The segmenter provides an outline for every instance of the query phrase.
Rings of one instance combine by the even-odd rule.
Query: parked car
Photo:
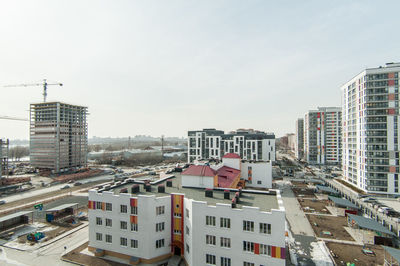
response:
[[[65,185],[65,186],[61,188],[61,190],[70,188],[70,186],[69,185]]]
[[[80,182],[75,182],[74,186],[79,186],[83,184]]]
[[[4,200],[0,200],[0,205],[2,205],[6,203],[6,201]]]

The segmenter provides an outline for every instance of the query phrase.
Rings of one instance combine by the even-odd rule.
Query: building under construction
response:
[[[87,147],[88,143],[87,126],[87,107],[72,105],[59,102],[45,102],[30,105],[30,159],[32,167],[45,171],[47,170],[56,173],[62,172],[74,168],[86,166],[87,162]]]
[[[8,174],[8,158],[9,144],[9,140],[4,140],[0,139],[0,177],[1,177]]]

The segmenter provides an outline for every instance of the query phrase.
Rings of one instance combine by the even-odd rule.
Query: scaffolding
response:
[[[9,145],[9,141],[8,139],[4,140],[0,139],[0,177],[2,177],[4,175],[8,175],[8,163]]]
[[[87,107],[72,105],[59,102],[48,102],[44,103],[30,104],[30,159],[32,167],[42,170],[57,173],[67,171],[75,168],[86,167],[87,163],[88,134],[87,117]]]

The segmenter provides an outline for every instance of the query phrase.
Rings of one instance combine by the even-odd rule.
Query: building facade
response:
[[[318,107],[318,110],[310,110],[305,114],[304,123],[304,159],[311,164],[341,164],[341,139],[342,135],[341,128],[342,115],[340,107]]]
[[[0,139],[0,177],[1,177],[8,174],[8,160],[9,146],[9,142],[8,138],[7,140]]]
[[[172,255],[180,256],[189,265],[285,265],[285,211],[280,199],[279,191],[274,190],[266,191],[252,191],[232,189],[220,189],[206,190],[199,188],[185,188],[180,185],[180,175],[176,173],[175,178],[167,179],[166,187],[163,181],[149,184],[147,189],[142,188],[146,184],[140,184],[133,180],[127,180],[123,183],[115,184],[99,189],[89,190],[89,251],[94,252],[96,256],[110,256],[125,260],[132,265],[142,263],[152,265],[159,265],[167,262]],[[241,196],[246,199],[241,201]]]
[[[295,132],[296,138],[295,151],[295,155],[298,160],[302,160],[304,155],[304,119],[302,118],[300,118],[296,120],[296,134]]]
[[[395,194],[399,194],[399,139],[400,129],[398,125],[399,117],[399,81],[400,63],[390,63],[382,67],[366,69],[342,86],[343,130],[343,179],[366,192]]]
[[[188,162],[193,162],[194,160],[207,159],[221,159],[224,154],[231,153],[235,153],[245,160],[254,160],[275,161],[275,135],[271,133],[268,133],[251,130],[239,130],[225,134],[224,131],[213,129],[205,129],[198,131],[188,131]]]
[[[56,173],[73,168],[86,166],[87,162],[87,147],[88,143],[87,122],[87,107],[72,105],[59,102],[45,102],[47,103],[30,104],[30,159],[32,167],[51,171]]]

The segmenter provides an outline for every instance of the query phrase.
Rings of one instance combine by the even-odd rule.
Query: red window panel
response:
[[[394,79],[395,75],[395,73],[388,73],[388,78],[390,79]]]
[[[389,94],[388,97],[389,100],[395,100],[395,94]]]
[[[259,243],[255,243],[254,246],[254,253],[256,254],[260,254],[259,251]]]
[[[395,85],[395,81],[393,80],[389,80],[388,83],[389,86],[394,86]]]
[[[390,115],[394,115],[395,113],[395,109],[393,108],[389,109],[388,110],[388,114]]]

